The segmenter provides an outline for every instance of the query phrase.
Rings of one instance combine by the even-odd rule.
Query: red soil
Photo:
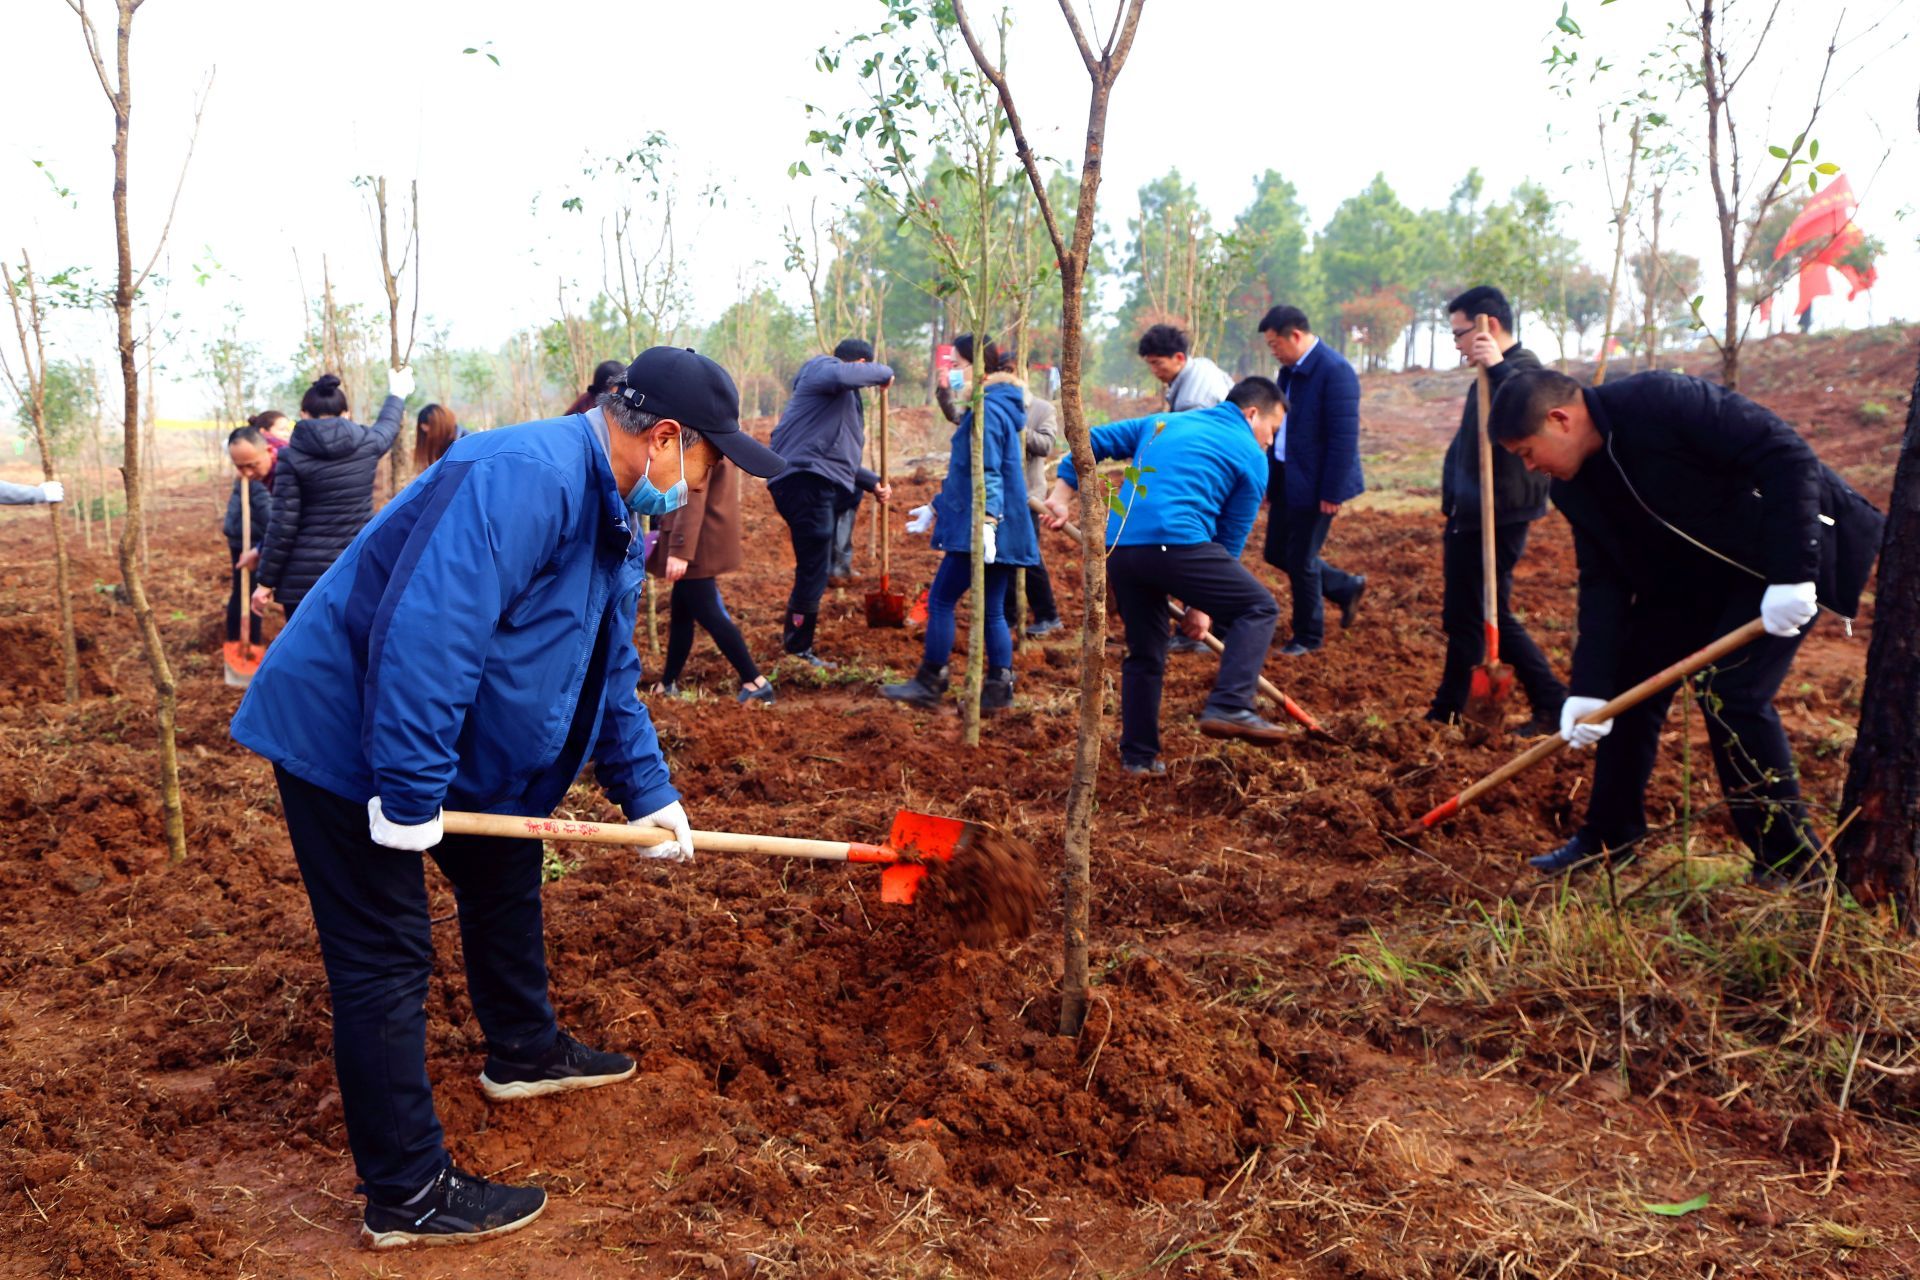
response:
[[[1587,778],[1585,760],[1557,758],[1415,849],[1382,836],[1503,757],[1418,721],[1439,666],[1437,520],[1417,492],[1341,519],[1327,553],[1372,582],[1363,618],[1312,660],[1267,672],[1346,742],[1261,751],[1203,740],[1192,725],[1213,664],[1176,658],[1166,701],[1167,778],[1130,779],[1104,754],[1095,847],[1094,1001],[1082,1036],[1058,1038],[1059,905],[1052,885],[1033,935],[991,950],[948,945],[936,912],[881,907],[873,872],[709,855],[678,869],[609,848],[567,845],[546,902],[554,994],[564,1026],[642,1061],[633,1085],[491,1108],[473,1083],[483,1050],[464,990],[450,891],[430,872],[441,946],[430,1006],[429,1060],[455,1159],[475,1172],[544,1182],[556,1197],[539,1225],[474,1252],[378,1258],[354,1251],[357,1208],[331,1065],[325,981],[268,769],[224,735],[238,693],[221,686],[218,617],[225,582],[215,504],[205,482],[175,489],[158,516],[151,585],[180,677],[189,860],[168,866],[154,794],[149,684],[127,611],[96,590],[79,593],[86,698],[60,703],[44,518],[0,521],[0,811],[7,821],[0,904],[0,1276],[606,1275],[1895,1276],[1920,1268],[1920,1179],[1900,1080],[1860,1080],[1846,1113],[1663,1071],[1660,990],[1595,1004],[1597,1062],[1512,1047],[1507,1016],[1539,1017],[1539,994],[1511,1008],[1379,991],[1339,957],[1416,939],[1452,907],[1537,893],[1517,860],[1565,837]],[[685,682],[705,692],[652,707],[696,826],[876,840],[901,805],[1000,823],[1056,872],[1076,710],[1076,640],[1023,650],[1016,710],[991,722],[977,752],[959,746],[957,716],[888,707],[871,686],[915,664],[914,633],[864,628],[864,580],[830,595],[819,646],[848,665],[826,686],[782,667],[777,707],[739,709],[725,665],[702,640]],[[1876,499],[1884,499],[1914,346],[1789,340],[1750,354],[1756,386]],[[1865,642],[1824,628],[1810,640],[1782,702],[1812,795],[1833,802],[1845,760],[1825,743],[1856,706]],[[1458,374],[1370,379],[1368,437],[1376,468],[1432,469],[1458,412]],[[748,493],[749,569],[724,580],[729,604],[762,658],[773,657],[789,559],[781,526],[759,487]],[[1572,618],[1571,542],[1557,517],[1541,523],[1517,596],[1543,644],[1564,664]],[[935,564],[923,539],[901,539],[895,576],[916,588]],[[1652,789],[1656,822],[1679,811],[1682,779],[1670,758]],[[1046,547],[1065,601],[1077,601],[1077,567],[1057,539]],[[1676,1220],[1638,1208],[1701,1192],[1713,1207]],[[113,580],[110,556],[80,552],[75,581]],[[588,783],[566,811],[614,816]],[[1859,417],[1870,398],[1894,407],[1883,425]],[[924,479],[903,484],[905,509],[933,491]]]

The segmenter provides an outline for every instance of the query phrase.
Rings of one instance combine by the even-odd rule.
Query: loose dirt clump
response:
[[[921,890],[921,900],[941,917],[952,941],[981,948],[1024,939],[1033,931],[1037,915],[1046,905],[1047,893],[1037,854],[1026,841],[991,828],[982,828],[974,839],[965,842],[950,861],[933,865]]]

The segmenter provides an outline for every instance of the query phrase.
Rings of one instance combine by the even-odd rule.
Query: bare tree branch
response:
[[[167,242],[181,193],[200,130],[203,112],[214,81],[215,69],[211,67],[196,104],[187,150],[183,157],[175,188],[161,232],[147,263],[134,281],[133,289],[137,294],[150,275]]]
[[[96,31],[90,17],[85,8],[84,0],[66,0],[67,5],[80,19],[86,46],[103,91],[111,104],[117,105],[118,95],[111,83],[100,50]]]
[[[1015,141],[1016,152],[1038,197],[1041,213],[1058,262],[1064,265],[1068,255],[1068,246],[1060,230],[1052,205],[1045,192],[1045,183],[1038,170],[1037,159],[1028,140],[1005,74],[992,65],[978,41],[968,20],[962,0],[953,0],[953,7],[960,31],[976,64],[996,89]]]

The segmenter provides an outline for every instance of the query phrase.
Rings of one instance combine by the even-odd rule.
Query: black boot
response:
[[[983,714],[1001,711],[1010,708],[1013,702],[1014,674],[1012,668],[989,668],[981,689],[981,710]]]
[[[882,686],[881,695],[891,700],[906,702],[918,706],[930,708],[938,706],[949,686],[949,674],[947,666],[939,666],[923,661],[914,676],[905,683]]]
[[[791,655],[800,655],[812,651],[817,615],[788,612],[783,617],[783,651]]]

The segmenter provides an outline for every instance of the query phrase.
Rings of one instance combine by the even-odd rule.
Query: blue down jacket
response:
[[[1032,567],[1039,562],[1037,533],[1027,504],[1024,459],[1025,390],[1012,375],[994,374],[985,379],[983,453],[987,515],[996,519],[996,564]],[[932,505],[936,514],[931,546],[939,551],[968,553],[972,548],[971,408],[963,413],[952,437],[949,471]]]
[[[387,818],[404,825],[429,821],[440,807],[544,816],[561,800],[590,753],[603,791],[634,818],[677,800],[649,715],[637,698],[639,663],[632,638],[644,543],[635,540],[607,458],[584,415],[469,435],[383,509],[315,585],[268,652],[231,725],[233,739],[309,782],[358,802],[379,794]]]

